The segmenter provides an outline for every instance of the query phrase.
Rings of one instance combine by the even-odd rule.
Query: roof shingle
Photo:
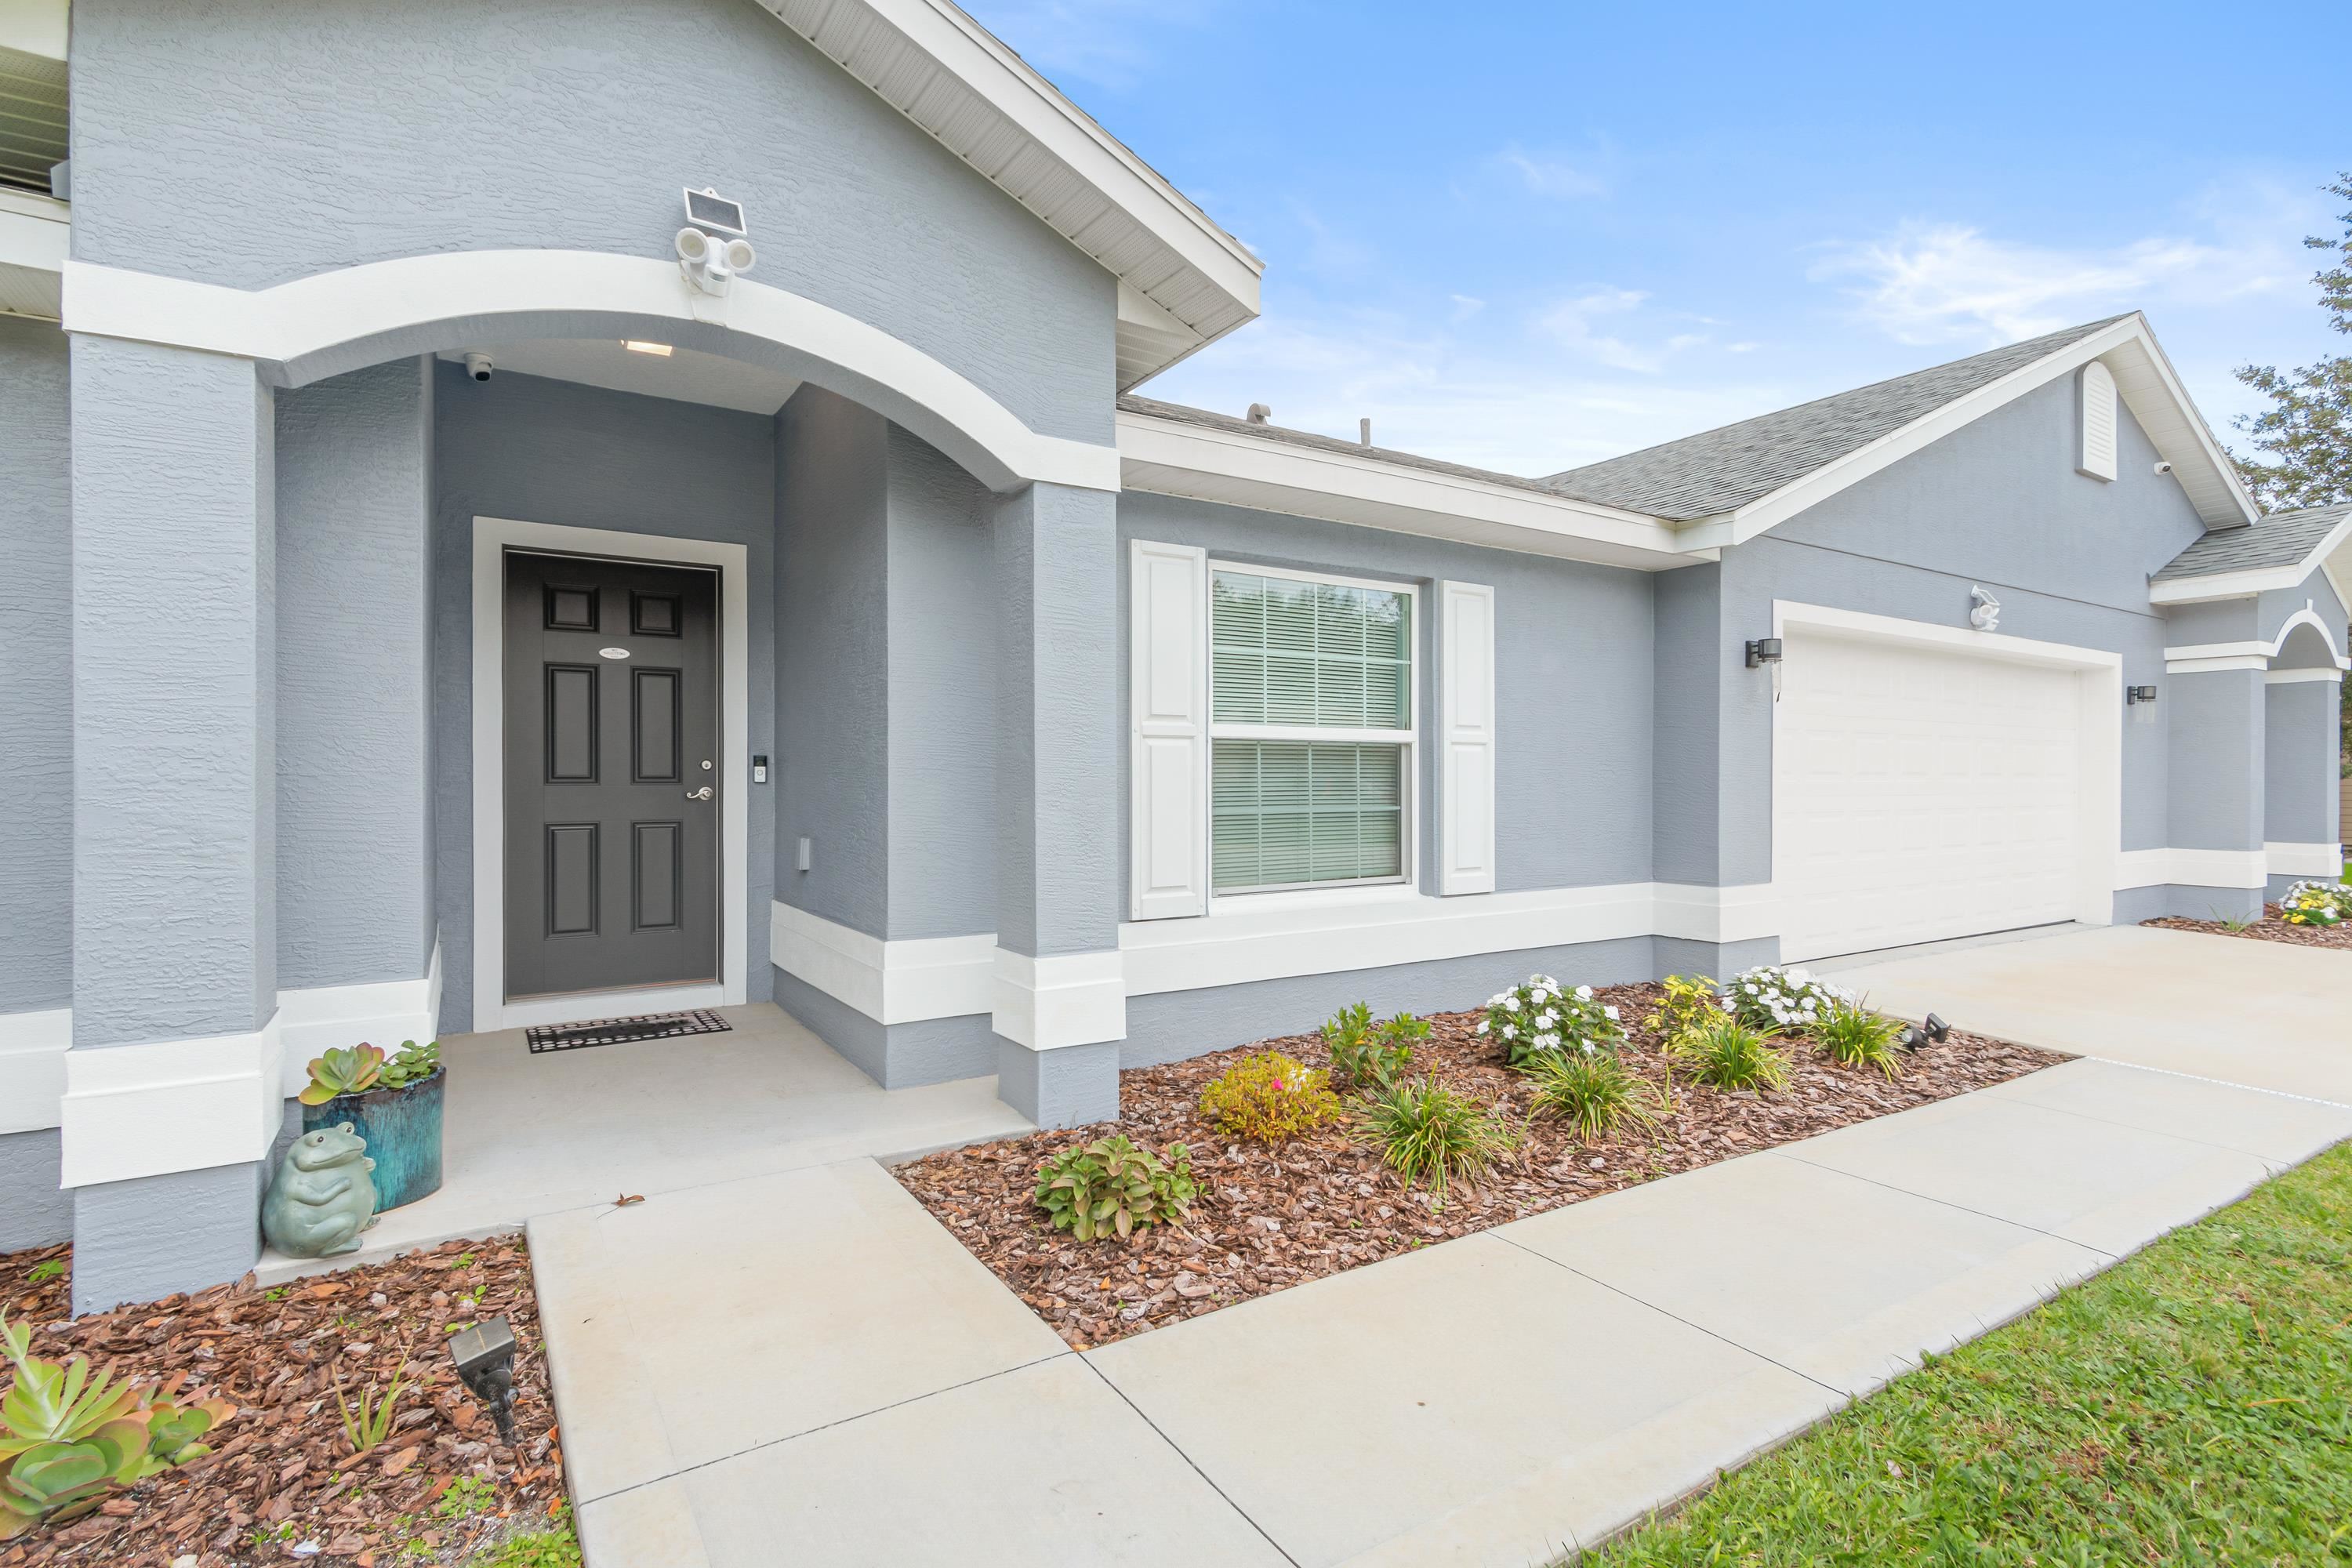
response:
[[[1541,482],[1559,493],[1681,521],[1727,512],[1774,491],[1965,395],[2124,318],[2114,316],[1550,476]]]
[[[2249,526],[2210,531],[2193,542],[2153,575],[2157,582],[2299,564],[2352,514],[2352,503],[2266,514]]]

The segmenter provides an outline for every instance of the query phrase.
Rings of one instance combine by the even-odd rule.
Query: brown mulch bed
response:
[[[1337,1123],[1280,1146],[1241,1142],[1213,1131],[1197,1111],[1202,1089],[1239,1058],[1272,1048],[1319,1068],[1329,1058],[1317,1036],[1284,1038],[1121,1075],[1120,1121],[947,1152],[898,1167],[898,1180],[957,1237],[1073,1347],[1094,1346],[1417,1248],[1648,1181],[2011,1079],[2066,1059],[2063,1055],[1961,1033],[1913,1057],[1898,1079],[1838,1065],[1811,1046],[1794,1045],[1791,1084],[1780,1094],[1728,1093],[1673,1079],[1674,1111],[1654,1129],[1624,1131],[1583,1146],[1550,1119],[1528,1124],[1527,1080],[1471,1030],[1478,1012],[1433,1016],[1431,1039],[1416,1047],[1413,1068],[1504,1108],[1527,1131],[1517,1152],[1478,1188],[1453,1187],[1441,1205],[1401,1180]],[[1033,1201],[1034,1171],[1047,1154],[1115,1131],[1156,1149],[1172,1141],[1187,1144],[1200,1191],[1185,1226],[1152,1227],[1131,1243],[1081,1243],[1050,1227]],[[1644,984],[1601,989],[1633,1031],[1625,1059],[1662,1087],[1670,1077],[1659,1037],[1639,1026],[1662,991]]]
[[[41,1264],[71,1258],[65,1246],[0,1255],[0,1303],[13,1321],[33,1324],[32,1353],[57,1362],[79,1352],[143,1383],[184,1373],[186,1393],[217,1394],[238,1411],[209,1436],[215,1454],[154,1478],[87,1518],[0,1545],[0,1568],[52,1563],[162,1568],[187,1557],[205,1568],[302,1563],[326,1568],[392,1568],[393,1563],[451,1560],[513,1528],[544,1527],[565,1494],[529,1264],[519,1239],[447,1244],[377,1265],[300,1279],[267,1290],[245,1283],[71,1320],[68,1276],[33,1281]],[[494,1422],[456,1378],[444,1346],[450,1327],[500,1315],[509,1320],[518,1342],[513,1447],[500,1443]],[[363,1458],[352,1455],[333,1393],[385,1387],[404,1358],[409,1369],[391,1436]]]
[[[2330,928],[2293,925],[2281,919],[2278,904],[2266,904],[2263,920],[2234,931],[2220,921],[2193,920],[2180,917],[2164,917],[2143,921],[2145,925],[2167,929],[2326,948],[2352,948],[2352,922]]]

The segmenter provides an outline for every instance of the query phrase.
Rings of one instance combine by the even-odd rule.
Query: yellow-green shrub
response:
[[[1340,1101],[1328,1087],[1328,1075],[1279,1053],[1264,1053],[1242,1060],[1207,1086],[1201,1100],[1201,1111],[1218,1130],[1230,1135],[1277,1142],[1300,1135],[1337,1118]]]
[[[1668,975],[1663,983],[1664,995],[1644,1020],[1647,1028],[1670,1040],[1721,1011],[1714,980],[1703,975]]]

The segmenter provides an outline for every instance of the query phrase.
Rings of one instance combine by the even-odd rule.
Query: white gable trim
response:
[[[950,0],[760,0],[765,8],[996,185],[1178,321],[1192,335],[1189,345],[1131,344],[1122,327],[1120,386],[1129,386],[1257,316],[1263,262]]]
[[[2142,316],[2135,313],[1965,395],[1761,498],[1727,513],[1696,521],[1685,533],[1710,545],[1744,542],[2025,395],[2097,359],[2105,365],[2135,417],[2168,462],[2209,528],[2252,522],[2260,512],[2172,369]]]

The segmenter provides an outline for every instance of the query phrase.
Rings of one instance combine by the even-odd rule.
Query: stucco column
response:
[[[276,1019],[273,409],[249,361],[87,336],[72,347],[74,744],[73,1040],[63,1106],[63,1184],[74,1191],[74,1303],[78,1312],[232,1280],[256,1262],[263,1162],[284,1116]]]
[[[2168,706],[2169,843],[2176,853],[2169,912],[2195,918],[2256,919],[2263,899],[2265,672],[2249,658],[2250,668],[2188,669],[2168,673],[2161,696]]]
[[[995,1032],[1001,1097],[1042,1126],[1075,1126],[1118,1114],[1118,1041],[1125,1037],[1124,984],[1117,945],[1118,885],[1117,584],[1114,495],[1039,483],[999,501],[992,533],[998,625]]]
[[[2265,686],[2263,837],[2288,868],[2269,876],[2268,896],[2277,898],[2294,881],[2307,879],[2333,880],[2341,871],[2339,728],[2342,673],[2330,668],[2270,670]]]

